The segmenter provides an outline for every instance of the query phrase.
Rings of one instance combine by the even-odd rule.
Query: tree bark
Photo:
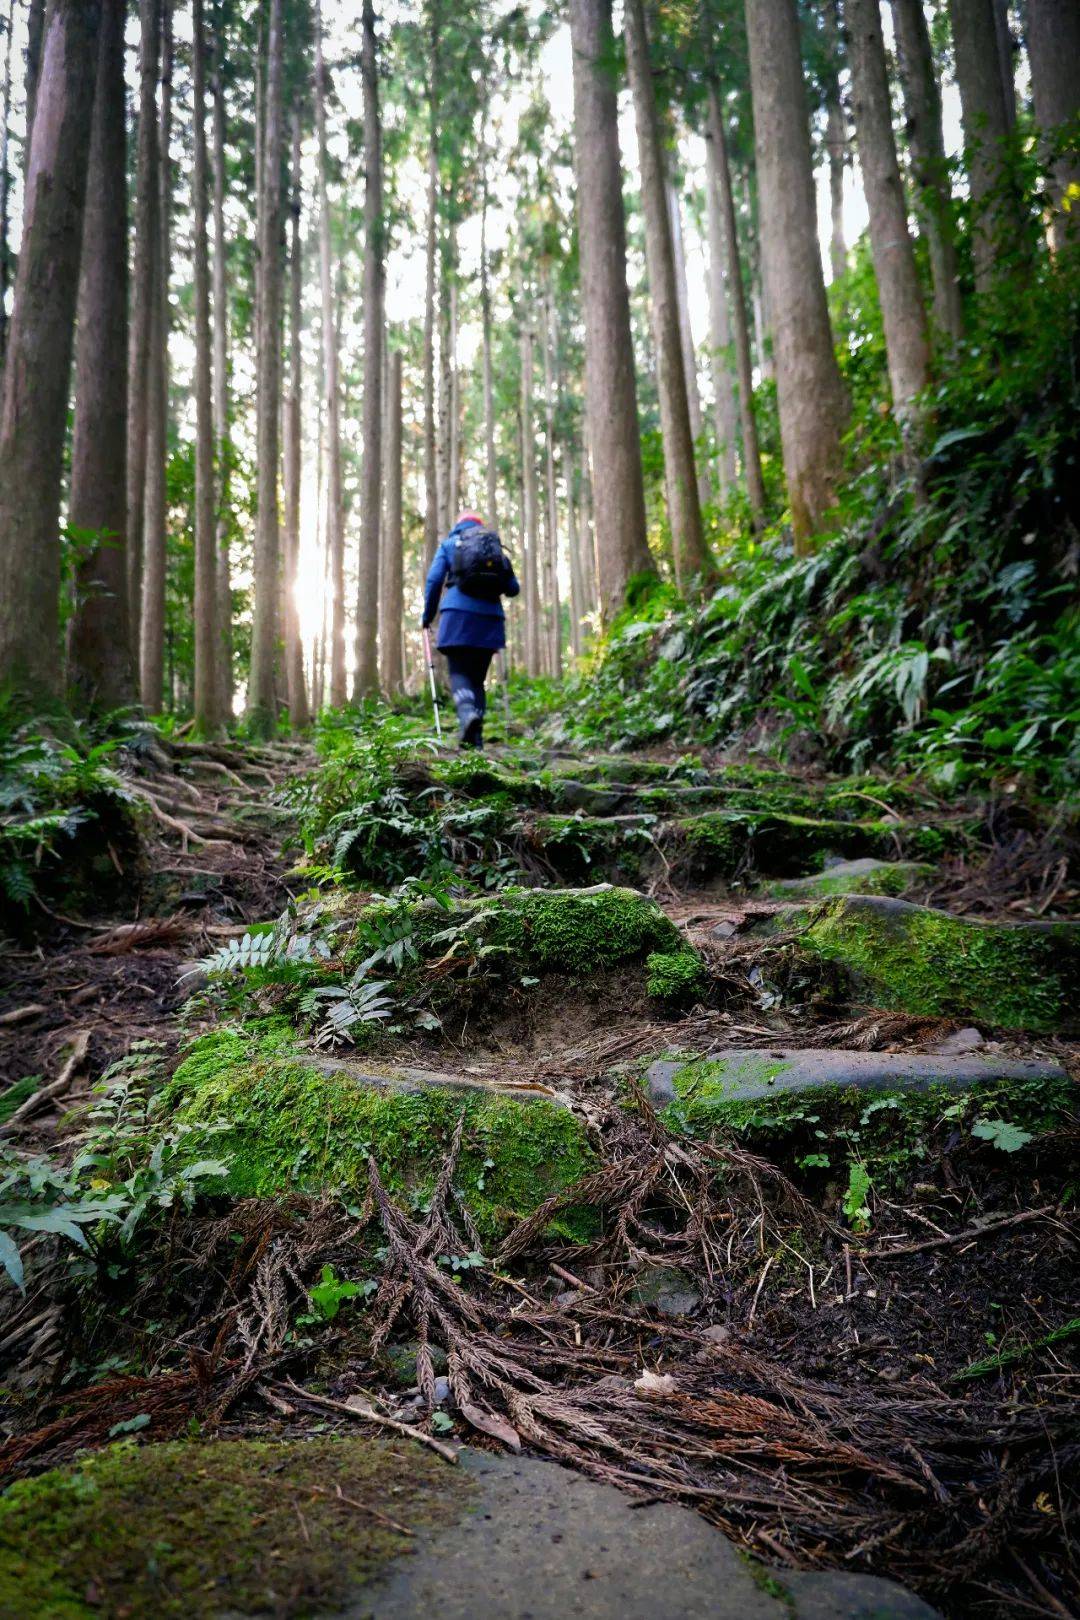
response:
[[[158,143],[158,235],[147,363],[147,420],[143,531],[143,576],[139,643],[141,703],[150,714],[160,712],[163,703],[166,571],[169,292],[171,257],[171,199],[172,177],[171,150],[173,49],[173,0],[162,0],[161,98]]]
[[[562,674],[561,614],[558,574],[558,509],[555,448],[556,387],[554,377],[557,360],[557,333],[550,278],[550,267],[545,265],[543,358],[544,362],[545,462],[546,506],[544,563],[544,606],[548,619],[547,672],[559,680]]]
[[[741,432],[743,473],[754,526],[758,529],[764,521],[765,493],[753,398],[753,380],[750,340],[730,168],[722,107],[715,82],[709,82],[708,143],[713,160],[719,218],[725,253],[736,368],[738,408]]]
[[[953,342],[961,337],[963,325],[948,165],[943,138],[941,98],[923,0],[892,0],[893,23],[904,99],[905,123],[917,206],[921,227],[926,239],[932,278],[934,323]]]
[[[822,14],[826,45],[829,55],[825,76],[826,125],[825,141],[828,157],[830,200],[830,260],[832,279],[836,281],[843,277],[847,269],[847,250],[844,227],[844,178],[849,156],[848,132],[840,88],[841,49],[839,9],[837,0],[825,0]]]
[[[146,469],[149,402],[149,358],[160,242],[160,212],[157,81],[159,68],[161,21],[159,0],[140,0],[139,109],[129,365],[127,443],[127,557],[129,620],[132,648],[137,668],[140,660]]]
[[[526,673],[532,678],[542,674],[538,555],[539,535],[537,482],[533,422],[533,373],[534,339],[531,323],[531,312],[525,308],[523,295],[521,342],[521,418],[524,564],[525,650]]]
[[[207,226],[208,198],[204,0],[192,0],[193,132],[192,207],[194,286],[196,447],[195,452],[194,717],[196,734],[213,737],[223,733],[224,721],[219,688],[217,558],[217,540],[215,518],[213,383],[209,250]]]
[[[28,10],[25,59],[25,139],[24,170],[28,167],[41,66],[46,12],[46,0],[29,0]]]
[[[880,13],[880,0],[846,0],[846,19],[857,144],[869,215],[871,250],[881,307],[893,409],[908,450],[916,450],[921,411],[916,401],[930,378],[929,336],[912,241],[908,232],[906,206],[892,128],[890,94]]]
[[[95,532],[100,538],[78,566],[75,591],[76,603],[68,629],[68,683],[74,708],[104,713],[134,702],[136,690],[129,627],[125,544],[127,384],[126,367],[115,360],[128,352],[127,159],[124,63],[125,0],[103,0],[83,231],[77,324],[78,332],[69,519],[72,529]]]
[[[1009,123],[994,16],[993,0],[949,0],[957,83],[960,94],[966,160],[970,181],[973,220],[972,233],[976,288],[983,293],[993,284],[1000,254],[1011,247],[1019,217],[1002,183]]]
[[[378,91],[376,44],[372,0],[364,0],[362,12],[362,62],[365,174],[364,227],[364,362],[362,487],[354,699],[377,694],[379,686],[378,641],[379,561],[382,471],[382,389],[385,300],[382,147]]]
[[[283,618],[285,675],[290,721],[295,728],[306,728],[310,721],[297,597],[299,572],[302,448],[303,310],[302,306],[303,266],[301,231],[302,197],[301,146],[301,110],[295,100],[291,112],[292,135],[289,258],[289,335],[290,345],[289,390],[285,413],[285,512]]]
[[[716,142],[706,134],[706,196],[709,263],[710,361],[713,389],[714,430],[717,448],[720,498],[724,500],[733,488],[736,478],[737,419],[736,384],[729,359],[732,339],[728,303],[728,259],[721,213],[717,164]]]
[[[15,0],[9,0],[5,35],[2,103],[0,110],[0,381],[2,381],[6,344],[8,319],[6,303],[10,277],[11,262],[9,236],[9,214],[10,180],[9,162],[14,20]]]
[[[582,622],[586,611],[584,575],[574,493],[574,469],[572,456],[567,456],[565,470],[568,546],[570,573],[570,620],[571,650],[575,658],[580,658],[582,651]]]
[[[437,529],[439,537],[446,535],[453,523],[455,514],[452,510],[451,475],[451,423],[454,351],[452,327],[451,286],[452,275],[450,238],[448,231],[441,245],[438,318],[439,334],[439,374],[436,451]]]
[[[672,242],[675,273],[680,336],[686,380],[690,425],[697,469],[699,504],[703,507],[713,499],[707,457],[703,444],[704,425],[696,354],[690,317],[688,281],[681,207],[677,187],[668,174],[664,183]]]
[[[226,163],[226,126],[223,75],[224,39],[224,16],[218,0],[215,9],[215,37],[213,83],[213,222],[214,236],[213,287],[214,348],[213,353],[214,444],[217,479],[217,559],[216,582],[217,683],[221,717],[228,724],[233,707],[232,642],[232,607],[230,565],[230,459],[228,349],[229,317],[227,287],[227,245],[225,225]]]
[[[636,575],[655,573],[647,542],[634,365],[626,274],[626,248],[615,87],[609,67],[614,53],[610,0],[571,0],[570,17],[573,63],[575,161],[585,336],[585,377],[590,454],[596,481],[594,486],[598,581],[603,618],[608,622],[623,604],[628,584]]]
[[[390,698],[404,691],[402,647],[403,589],[402,400],[402,357],[400,349],[392,349],[386,357],[386,490],[385,519],[380,576],[380,617],[379,634],[382,690]]]
[[[834,351],[819,250],[806,92],[803,78],[795,0],[745,0],[756,145],[762,253],[774,343],[783,459],[796,548],[801,548],[832,505],[841,465],[840,437],[847,417],[847,402]]]
[[[494,529],[498,529],[497,494],[497,468],[494,399],[492,339],[492,308],[487,246],[488,189],[486,144],[482,141],[480,277],[484,418],[485,432],[487,523]]]
[[[328,198],[326,112],[327,75],[323,56],[321,3],[317,3],[315,42],[315,103],[319,175],[319,227],[322,340],[326,410],[326,527],[331,586],[329,706],[340,708],[347,700],[345,645],[344,512],[341,453],[341,401],[339,349],[334,303],[330,213]]]
[[[992,0],[995,34],[997,46],[999,72],[1001,79],[1006,125],[1009,132],[1016,126],[1016,92],[1014,70],[1014,59],[1015,49],[1009,21],[1009,0]]]
[[[1062,137],[1062,129],[1080,114],[1080,9],[1074,0],[1028,0],[1027,42],[1031,71],[1035,119],[1041,135],[1043,163],[1048,177],[1051,208],[1050,240],[1057,252],[1080,236],[1080,192],[1069,190],[1080,186],[1080,156],[1075,139],[1069,146]],[[1071,206],[1066,209],[1063,205],[1068,194]]]
[[[274,668],[278,629],[279,511],[278,507],[279,419],[281,399],[281,270],[279,251],[281,228],[282,72],[282,0],[270,0],[260,195],[259,261],[261,266],[257,361],[257,513],[255,542],[252,638],[247,714],[249,728],[254,736],[270,736],[276,727]]]
[[[439,164],[438,120],[439,21],[437,5],[432,5],[430,37],[428,95],[429,132],[428,137],[428,180],[423,367],[423,414],[425,491],[424,556],[425,571],[432,564],[439,541],[439,517],[436,430],[435,357],[436,288],[438,237]]]
[[[672,236],[665,187],[664,160],[642,0],[625,0],[624,15],[626,54],[635,110],[647,264],[664,456],[665,486],[676,580],[685,589],[697,577],[709,572],[710,560],[704,543],[689,404],[687,375],[684,363]]]
[[[59,619],[60,569],[59,526],[63,455],[79,275],[85,193],[101,16],[100,0],[55,0],[49,11],[27,175],[22,238],[0,413],[0,684],[35,703],[47,705],[60,694]]]

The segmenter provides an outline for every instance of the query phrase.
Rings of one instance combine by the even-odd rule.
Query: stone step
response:
[[[771,898],[804,902],[846,894],[877,894],[899,897],[907,890],[934,877],[934,868],[927,863],[862,857],[856,859],[831,861],[823,870],[804,877],[768,881],[763,886],[764,893]]]
[[[991,1056],[947,1056],[912,1053],[885,1053],[825,1048],[738,1048],[696,1059],[656,1060],[645,1074],[649,1099],[658,1108],[689,1095],[693,1087],[717,1104],[755,1102],[787,1093],[835,1088],[874,1092],[928,1091],[936,1087],[964,1093],[1002,1080],[1064,1082],[1069,1077],[1059,1065],[1042,1061],[1022,1062]]]

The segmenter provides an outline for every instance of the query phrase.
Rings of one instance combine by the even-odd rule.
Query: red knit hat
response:
[[[464,523],[473,523],[482,527],[483,522],[482,518],[476,513],[466,511],[459,514],[454,526],[457,527]]]

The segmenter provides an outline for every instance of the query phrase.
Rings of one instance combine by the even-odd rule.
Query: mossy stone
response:
[[[555,890],[516,890],[503,895],[492,915],[490,939],[508,949],[522,965],[549,972],[586,973],[609,969],[621,962],[645,956],[654,951],[678,951],[685,943],[677,928],[656,903],[629,889],[600,888],[591,892],[568,893]]]
[[[886,861],[865,857],[860,859],[838,862],[822,871],[800,878],[770,881],[763,886],[765,893],[772,898],[809,901],[847,894],[866,894],[898,897],[918,883],[933,876],[933,867],[921,862]]]
[[[75,1465],[14,1484],[0,1499],[0,1615],[23,1620],[92,1620],[103,1615],[153,1616],[158,1620],[334,1611],[381,1567],[410,1548],[410,1539],[389,1524],[335,1498],[335,1489],[410,1528],[452,1524],[467,1510],[474,1488],[468,1476],[410,1443],[349,1437],[280,1443],[243,1440],[114,1446]]]
[[[697,951],[687,946],[673,952],[653,952],[647,959],[647,991],[650,996],[674,1004],[688,1004],[703,994],[708,982],[703,960]]]
[[[394,1193],[422,1201],[435,1183],[462,1111],[467,1121],[455,1181],[482,1235],[495,1240],[513,1219],[529,1214],[548,1196],[561,1191],[597,1166],[582,1123],[571,1111],[544,1098],[526,1100],[478,1093],[473,1097],[439,1087],[407,1091],[362,1084],[342,1071],[325,1072],[309,1057],[279,1038],[226,1030],[200,1036],[176,1071],[165,1099],[179,1122],[226,1127],[207,1136],[207,1152],[229,1161],[228,1190],[235,1196],[269,1196],[292,1190],[335,1190],[358,1195],[367,1183],[368,1156],[373,1157],[384,1182]],[[572,1208],[559,1216],[551,1229],[573,1241],[592,1233],[593,1212]]]

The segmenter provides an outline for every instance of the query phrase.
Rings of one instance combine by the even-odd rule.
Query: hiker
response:
[[[483,747],[483,722],[486,705],[484,683],[494,652],[505,647],[505,616],[500,597],[518,595],[521,588],[498,536],[473,512],[463,512],[439,547],[426,578],[423,628],[427,630],[439,612],[437,648],[446,657],[451,691],[457,714],[461,747]]]

